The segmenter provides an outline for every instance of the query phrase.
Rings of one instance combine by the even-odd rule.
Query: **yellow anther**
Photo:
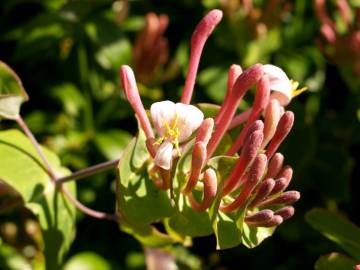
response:
[[[304,92],[309,88],[305,87],[304,87],[300,89],[297,89],[299,85],[299,82],[291,80],[289,81],[291,81],[292,89],[292,98],[293,98],[299,95]]]
[[[163,118],[162,121],[166,131],[164,136],[163,136],[157,140],[156,141],[154,144],[159,145],[165,140],[170,139],[171,141],[174,145],[176,150],[177,150],[178,156],[181,156],[181,153],[179,145],[179,141],[178,139],[180,135],[180,132],[177,126],[178,120],[178,115],[176,112],[176,116],[170,128],[169,124]]]

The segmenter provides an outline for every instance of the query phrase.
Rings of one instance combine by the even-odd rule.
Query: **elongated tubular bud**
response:
[[[294,215],[295,211],[294,207],[290,206],[286,206],[276,211],[274,214],[277,215],[281,216],[284,219],[282,220],[286,220],[290,218]]]
[[[181,99],[181,103],[188,104],[190,103],[196,78],[196,76],[202,51],[206,41],[216,26],[222,19],[222,11],[216,9],[209,12],[200,22],[197,26],[192,36],[191,43],[191,47],[189,69],[187,75],[183,92]]]
[[[262,210],[256,213],[245,217],[245,222],[250,225],[250,224],[254,223],[265,222],[269,221],[273,218],[274,214],[275,213],[271,210],[267,209],[266,210]]]
[[[230,212],[235,210],[239,208],[244,204],[251,194],[259,182],[260,182],[263,175],[266,167],[267,159],[265,155],[263,154],[259,154],[255,159],[248,173],[249,173],[247,180],[244,184],[243,188],[239,194],[233,202],[227,205],[222,205],[220,206],[220,210],[224,212]]]
[[[322,23],[321,27],[321,31],[323,35],[327,40],[328,42],[333,43],[336,41],[336,33],[337,33],[336,29],[335,24],[330,18],[326,10],[326,0],[315,0],[315,9],[317,16],[321,22]]]
[[[266,151],[266,156],[270,159],[277,150],[280,145],[289,133],[293,125],[294,121],[294,114],[290,111],[286,111],[282,116],[279,122],[275,133]]]
[[[156,144],[156,142],[155,138],[149,138],[147,139],[146,140],[146,146],[152,158],[153,158],[157,155],[156,154],[158,147]]]
[[[229,126],[229,130],[234,128],[238,126],[247,121],[252,112],[251,108],[250,108],[245,111],[235,116],[232,120]]]
[[[192,160],[190,174],[189,179],[185,187],[182,192],[186,194],[190,193],[193,188],[194,188],[197,182],[200,177],[201,171],[206,161],[206,147],[203,142],[196,142],[193,148],[192,156]]]
[[[242,146],[246,135],[248,130],[252,124],[252,123],[258,119],[260,115],[267,105],[269,100],[270,94],[270,85],[268,77],[265,74],[258,83],[256,89],[256,93],[254,102],[249,119],[230,149],[226,154],[231,156],[235,154]]]
[[[348,0],[337,0],[336,3],[338,9],[341,15],[341,16],[347,27],[349,27],[351,23],[351,9],[347,1]]]
[[[146,112],[140,98],[134,74],[131,68],[126,65],[122,65],[120,71],[120,75],[123,88],[126,96],[130,104],[134,110],[140,122],[140,124],[145,133],[147,139],[154,138],[153,130],[152,130],[150,122],[146,114]]]
[[[268,165],[268,169],[265,178],[276,178],[279,173],[281,170],[283,165],[284,157],[281,153],[276,153],[271,159]]]
[[[205,211],[206,209],[210,207],[216,195],[217,189],[217,181],[216,172],[212,169],[210,168],[205,171],[204,176],[204,186],[203,193],[204,193],[202,202],[198,203],[191,192],[189,195],[189,201],[193,209],[199,212]]]
[[[260,207],[267,207],[275,205],[281,205],[279,204],[289,205],[294,203],[300,199],[300,193],[297,191],[288,191],[281,194],[281,195],[275,198],[272,198],[264,201],[259,204]]]
[[[264,222],[260,222],[251,224],[252,226],[261,227],[272,227],[280,225],[283,221],[283,219],[282,217],[278,215],[274,215],[272,219],[268,221]]]
[[[276,99],[272,99],[269,103],[265,111],[265,117],[264,124],[265,122],[264,129],[264,140],[261,148],[265,148],[265,147],[273,137],[276,131],[276,128],[280,119],[281,115],[281,107],[279,101]]]
[[[286,165],[288,166],[284,166],[281,171],[280,171],[276,177],[277,178],[285,178],[290,182],[291,178],[292,179],[293,174],[293,170],[290,166]]]
[[[261,184],[256,192],[256,195],[249,206],[249,208],[256,207],[258,203],[259,203],[268,197],[268,196],[272,191],[275,185],[275,180],[271,178],[266,178]]]
[[[230,97],[232,92],[232,89],[238,76],[242,73],[242,68],[238,65],[233,64],[229,69],[228,73],[227,90],[226,95],[225,95],[223,104],[220,109],[215,118],[215,123],[217,126],[220,122],[224,113],[225,109],[230,101]]]
[[[203,142],[205,146],[207,145],[211,137],[213,131],[214,125],[214,120],[211,118],[206,118],[202,123],[198,129],[197,132],[196,136],[195,143],[199,142]]]
[[[275,180],[275,185],[270,195],[270,196],[281,192],[285,190],[288,186],[290,181],[288,179],[284,178],[280,178]]]
[[[233,90],[229,98],[230,102],[227,104],[222,120],[217,127],[211,138],[207,147],[208,158],[210,158],[216,149],[221,140],[228,129],[232,119],[242,98],[251,86],[258,82],[264,73],[263,69],[261,64],[256,64],[243,72],[237,79],[233,87]]]
[[[250,166],[256,156],[261,144],[263,137],[262,130],[256,130],[250,134],[247,139],[244,147],[241,154],[234,167],[234,168],[229,177],[225,182],[224,187],[222,191],[222,195],[224,196],[231,192],[236,187],[238,183],[248,166]]]

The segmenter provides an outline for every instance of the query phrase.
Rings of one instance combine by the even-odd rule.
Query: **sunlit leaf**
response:
[[[355,265],[356,265],[356,261],[344,255],[335,252],[321,257],[316,261],[315,268],[315,270],[353,270]]]
[[[119,159],[124,149],[131,139],[131,135],[127,132],[122,130],[118,130],[112,129],[114,130],[108,130],[105,132],[101,132],[97,134],[96,133],[95,142],[100,151],[103,153],[106,158],[111,159]]]
[[[111,270],[112,268],[111,266],[104,258],[97,254],[92,252],[82,252],[78,254],[77,254],[70,258],[64,266],[63,270]]]
[[[74,237],[75,229],[75,208],[52,183],[44,167],[44,165],[27,137],[17,130],[0,131],[0,179],[20,194],[26,207],[30,209],[39,220],[41,226],[43,239],[45,243],[44,252],[46,259],[46,269],[58,269],[65,253],[69,248]],[[58,175],[63,175],[69,173],[66,168],[61,167],[60,162],[57,156],[45,148],[42,149]],[[66,184],[66,188],[75,195],[75,183]]]
[[[23,87],[20,79],[16,73],[6,64],[0,60],[0,117],[11,119],[14,119],[18,117],[22,103],[28,100],[28,96]]]
[[[336,243],[345,250],[352,256],[356,259],[360,261],[360,228],[356,226],[346,219],[337,214],[331,212],[326,210],[320,209],[313,209],[306,214],[306,221],[315,229],[319,231],[326,237],[332,241]]]

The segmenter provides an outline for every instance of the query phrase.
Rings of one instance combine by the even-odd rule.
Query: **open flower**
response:
[[[152,104],[150,109],[151,117],[154,126],[160,138],[155,143],[160,145],[153,162],[158,166],[166,170],[170,170],[173,153],[173,146],[177,151],[177,155],[181,155],[179,144],[187,140],[191,135],[202,123],[204,116],[202,112],[197,108],[195,106],[181,103],[174,103],[170,101],[163,101]]]
[[[268,75],[270,82],[270,90],[274,91],[270,97],[278,100],[282,106],[288,105],[293,97],[297,96],[303,92],[308,88],[305,87],[297,90],[298,84],[299,86],[298,82],[289,79],[285,72],[280,68],[270,64],[268,64],[263,66],[264,73]]]

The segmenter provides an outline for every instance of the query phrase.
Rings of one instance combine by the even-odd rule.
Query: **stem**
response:
[[[115,167],[119,163],[119,159],[116,160],[108,161],[80,170],[70,175],[63,177],[57,179],[56,182],[57,185],[60,184],[73,180],[79,180],[86,177]]]
[[[15,119],[15,120],[30,140],[37,152],[44,164],[45,168],[53,183],[56,183],[58,179],[50,163],[44,154],[42,150],[40,145],[33,134],[28,127],[20,115]],[[74,204],[77,209],[90,216],[95,218],[100,219],[112,220],[118,222],[120,218],[116,215],[106,213],[94,210],[87,207],[81,203],[67,190],[65,186],[60,186],[61,190],[66,197]],[[96,165],[87,169],[81,170],[86,171],[87,175],[98,172],[107,168],[111,162],[106,162],[102,164]],[[81,172],[82,171],[75,173],[74,175]],[[94,167],[97,168],[97,170],[94,170]],[[92,172],[90,174],[88,169]],[[112,161],[113,164],[116,161]],[[84,174],[84,172],[79,176]]]
[[[53,182],[55,182],[57,178],[55,173],[50,164],[50,163],[44,154],[39,144],[33,134],[30,130],[27,125],[24,121],[22,117],[19,115],[15,120],[30,140],[39,156],[43,162],[45,166],[45,168],[47,172],[51,178]]]
[[[119,221],[119,217],[116,215],[98,211],[92,209],[87,207],[81,203],[67,190],[65,186],[61,186],[61,189],[62,191],[65,195],[76,207],[78,209],[82,212],[89,216],[99,219],[103,219],[115,221]]]

